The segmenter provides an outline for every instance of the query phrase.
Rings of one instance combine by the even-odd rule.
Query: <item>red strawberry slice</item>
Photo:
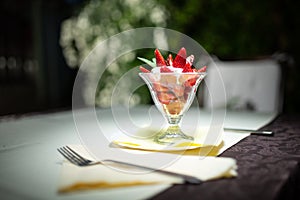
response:
[[[163,104],[169,104],[171,100],[170,101],[170,97],[168,93],[164,93],[158,92],[160,93],[157,93],[158,100]]]
[[[194,56],[193,55],[189,55],[191,56],[187,57],[185,66],[182,72],[185,72],[183,73],[188,72],[194,72],[193,68],[192,70],[192,65],[194,58]]]
[[[163,65],[160,69],[160,72],[163,73],[167,72],[171,72],[173,71],[168,68],[164,66]]]
[[[196,79],[192,78],[190,79],[186,81],[185,81],[184,85],[186,86],[184,87],[191,87],[195,85],[196,81]]]
[[[157,92],[168,92],[169,91],[168,87],[164,86],[165,85],[158,83],[160,82],[155,82],[154,84],[153,82],[153,87],[156,93]]]
[[[183,48],[181,48],[175,58],[173,63],[173,67],[178,68],[184,68],[186,63],[186,50],[183,46]]]
[[[206,66],[202,67],[202,68],[197,71],[199,72],[206,72],[206,70],[207,66]]]
[[[194,71],[190,66],[186,65],[183,70],[182,72],[185,73],[194,72]]]
[[[172,101],[176,100],[178,98],[172,93],[162,92],[158,92],[160,93],[157,93],[158,98],[160,102],[164,104],[168,104]]]
[[[163,57],[158,49],[156,49],[155,52],[156,61],[156,65],[160,67],[162,66],[166,66],[166,65],[165,61]]]
[[[200,75],[193,75],[195,76],[191,77],[185,81],[184,85],[187,87],[191,87],[195,85],[197,80],[199,76]]]
[[[147,69],[141,66],[139,67],[141,68],[139,68],[141,72],[148,73],[149,73],[151,72]]]
[[[185,87],[184,94],[184,98],[186,101],[191,93],[191,91],[192,87]]]

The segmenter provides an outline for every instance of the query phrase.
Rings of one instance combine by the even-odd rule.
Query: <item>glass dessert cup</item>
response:
[[[182,140],[186,140],[191,141],[195,139],[191,136],[187,135],[182,132],[180,128],[180,123],[182,118],[184,114],[189,108],[193,101],[196,94],[197,89],[199,85],[207,73],[202,72],[186,73],[169,73],[139,73],[140,76],[144,81],[147,85],[150,91],[153,100],[155,104],[159,111],[163,114],[166,119],[168,123],[168,127],[165,131],[158,134],[154,137],[154,142],[161,144],[172,144]]]

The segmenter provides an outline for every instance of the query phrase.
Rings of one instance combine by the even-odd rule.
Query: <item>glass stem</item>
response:
[[[168,123],[169,125],[167,130],[168,134],[180,134],[182,133],[180,128],[179,125],[180,122],[182,117],[181,115],[177,115],[173,116],[169,116],[167,117]]]
[[[182,118],[182,115],[174,115],[176,116],[171,116],[167,117],[169,116],[166,117],[170,126],[178,126],[178,125],[180,122]]]
[[[172,144],[178,141],[185,140],[193,140],[193,137],[185,135],[181,130],[180,125],[179,127],[180,120],[181,122],[182,115],[174,115],[172,116],[167,116],[168,124],[169,125],[166,131],[157,135],[154,139],[155,142],[162,144]]]

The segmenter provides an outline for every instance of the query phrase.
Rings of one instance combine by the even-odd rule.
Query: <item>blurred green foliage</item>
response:
[[[289,113],[296,112],[300,112],[300,91],[298,88],[300,81],[297,74],[300,74],[300,38],[300,14],[299,10],[300,6],[300,1],[292,0],[235,0],[231,1],[225,0],[211,0],[207,1],[201,0],[189,0],[185,1],[177,0],[157,0],[162,4],[167,5],[170,15],[168,21],[168,27],[183,32],[197,41],[211,54],[217,55],[220,59],[249,59],[257,57],[272,55],[277,52],[283,52],[290,56],[294,61],[294,63],[284,63],[283,67],[285,84],[284,103],[284,111]]]
[[[291,9],[295,9],[294,4],[288,1],[260,0],[248,0],[242,1],[236,0],[232,1],[222,0],[209,0],[211,1],[195,0],[182,1],[176,0],[161,0],[160,2],[167,5],[171,16],[168,20],[169,27],[183,32],[199,42],[207,51],[220,57],[229,58],[249,57],[265,55],[269,55],[279,50],[284,51],[288,51],[290,47],[289,40],[293,27],[288,27],[287,21],[292,23],[294,15],[289,13]]]
[[[296,65],[294,67],[285,69],[286,75],[286,96],[285,106],[287,111],[293,111],[300,110],[300,106],[297,106],[300,101],[300,93],[298,89],[300,82],[296,75],[300,72],[298,64],[300,56],[299,46],[300,24],[300,18],[298,10],[300,7],[300,1],[290,0],[235,0],[231,1],[225,0],[189,0],[185,1],[179,0],[153,0],[149,1],[137,0],[90,0],[85,3],[97,6],[89,17],[90,23],[95,27],[100,23],[102,27],[94,29],[94,37],[90,37],[91,45],[100,34],[104,38],[127,29],[148,26],[161,26],[179,31],[189,36],[201,44],[209,53],[217,56],[222,59],[240,59],[251,58],[260,56],[271,55],[276,52],[285,52],[292,56],[295,60]],[[162,22],[158,22],[160,18],[151,18],[151,14],[156,7],[164,13]],[[135,6],[130,8],[129,2],[135,3]],[[92,7],[85,6],[86,10]],[[116,27],[112,32],[111,27]]]

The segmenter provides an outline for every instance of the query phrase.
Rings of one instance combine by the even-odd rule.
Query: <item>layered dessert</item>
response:
[[[205,76],[203,72],[206,72],[206,66],[199,69],[196,69],[193,65],[194,58],[193,54],[187,57],[186,48],[181,48],[173,60],[172,53],[168,55],[167,59],[165,59],[157,48],[154,52],[156,58],[151,61],[143,58],[138,58],[148,64],[153,69],[148,69],[140,65],[140,71],[147,74],[147,78],[150,85],[148,85],[151,90],[151,94],[153,99],[155,103],[162,112],[168,115],[176,116],[180,116],[190,105],[196,91],[198,83],[202,80],[201,76]]]

